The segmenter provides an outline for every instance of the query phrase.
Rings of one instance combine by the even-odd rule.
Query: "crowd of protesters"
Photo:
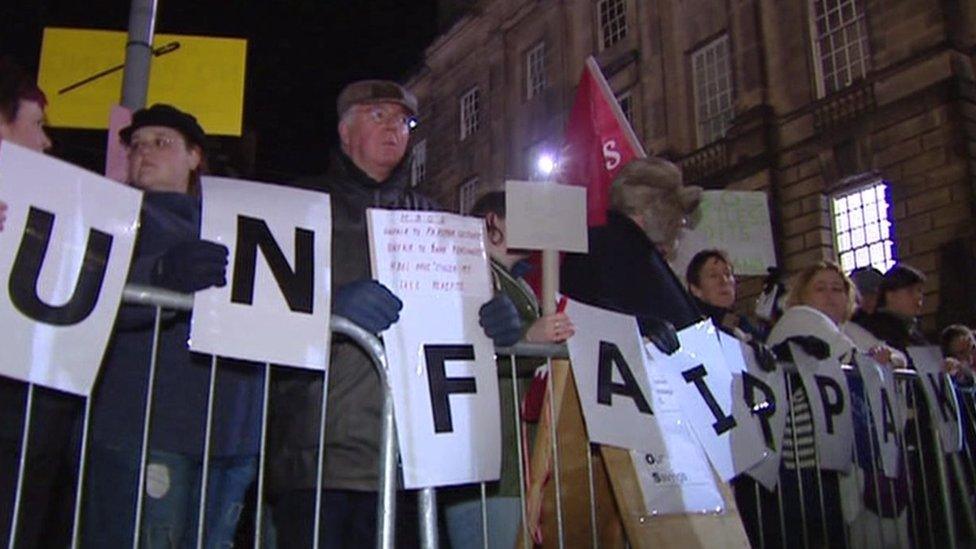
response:
[[[930,343],[919,327],[926,276],[901,262],[882,273],[868,266],[847,274],[836,264],[826,260],[800,268],[775,314],[763,322],[741,311],[732,258],[722,249],[703,250],[693,257],[681,282],[669,265],[688,218],[701,201],[701,188],[683,185],[681,171],[671,162],[654,158],[631,161],[612,184],[606,225],[590,229],[588,254],[567,254],[562,266],[561,290],[574,299],[637,317],[641,333],[666,353],[678,348],[676,332],[705,318],[750,347],[762,367],[770,371],[791,360],[790,343],[817,358],[832,357],[850,365],[856,352],[868,354],[883,368],[912,368],[908,347]],[[126,305],[121,308],[94,394],[81,527],[84,547],[131,546],[135,534],[148,547],[195,546],[211,360],[188,350],[189,312],[173,313],[161,318],[154,394],[146,395],[156,320],[152,310]],[[321,375],[298,370],[277,371],[271,382],[267,476],[270,527],[261,534],[266,546],[311,547],[311,525],[318,524],[322,547],[366,546],[375,543],[381,388],[366,353],[349,340],[333,340],[327,388]],[[402,304],[396,295],[371,277],[365,216],[366,208],[432,210],[440,207],[407,184],[409,128],[418,111],[417,98],[394,82],[367,79],[346,86],[337,101],[339,143],[326,174],[296,182],[295,186],[329,193],[333,210],[332,271],[333,311],[377,335],[397,321]],[[200,238],[200,177],[207,169],[207,137],[194,116],[167,104],[139,110],[119,136],[128,151],[128,184],[145,191],[139,234],[128,281],[188,293],[226,284],[227,247]],[[891,487],[893,504],[879,507],[871,487],[816,468],[812,412],[804,389],[794,383],[779,475],[787,506],[747,477],[734,480],[737,501],[751,539],[784,539],[790,547],[802,545],[796,529],[779,530],[776,526],[805,520],[811,546],[837,546],[845,526],[864,535],[865,545],[884,545],[883,539],[860,532],[869,521],[883,522],[892,537],[908,538],[904,485]],[[258,473],[263,372],[249,363],[219,360],[203,532],[208,547],[232,547]],[[80,399],[40,388],[33,398],[30,442],[17,530],[18,547],[67,546],[70,540],[83,407]],[[562,313],[543,315],[537,297],[525,280],[528,253],[506,246],[505,194],[494,191],[481,198],[472,214],[483,218],[495,296],[479,310],[481,326],[496,345],[563,342],[575,333],[571,319]],[[513,384],[524,394],[524,375],[540,365],[528,359],[501,383],[503,454],[501,480],[489,488],[487,511],[495,544],[514,545],[520,520]],[[5,60],[0,67],[0,139],[42,152],[52,146],[43,128],[46,96],[20,69]],[[26,384],[0,377],[0,543],[10,538],[27,400]],[[448,494],[443,503],[446,527],[452,547],[482,546],[480,491],[461,489]],[[970,327],[952,324],[940,334],[945,368],[962,394],[974,392],[976,340]],[[879,464],[859,457],[873,455],[871,422],[854,415],[860,468],[876,470]],[[319,440],[322,394],[327,389],[323,471],[319,481]],[[132,532],[140,488],[144,494],[139,533]],[[822,485],[821,503],[798,487]],[[144,472],[141,451],[146,424],[150,426]],[[411,532],[398,536],[400,546],[416,544]],[[852,385],[856,409],[865,397]],[[0,231],[8,207],[0,201]],[[758,519],[779,512],[785,521]]]

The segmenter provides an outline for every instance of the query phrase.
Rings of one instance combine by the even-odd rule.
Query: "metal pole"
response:
[[[261,424],[260,447],[258,471],[256,503],[256,517],[255,521],[254,546],[257,549],[261,549],[263,541],[262,533],[263,527],[263,508],[264,494],[268,420],[271,365],[270,363],[265,363],[264,368],[264,375]]]
[[[30,430],[31,426],[31,415],[35,387],[34,383],[28,383],[28,389],[25,407],[25,418],[23,424],[23,431],[16,486],[14,505],[11,521],[9,544],[9,549],[15,549],[16,545],[17,533],[22,501],[22,494],[26,475],[27,457]]]
[[[86,458],[93,396],[88,396],[85,400],[85,409],[83,423],[81,444],[79,460],[79,470],[76,488],[71,547],[77,549],[80,543],[80,537],[84,482],[87,464],[87,458]]]
[[[217,370],[217,356],[213,354],[211,360],[206,419],[204,446],[202,460],[202,470],[199,500],[196,545],[198,549],[203,549],[204,545],[206,529],[206,511],[208,491],[209,471],[209,464],[213,426],[213,420]]]
[[[146,472],[149,450],[149,436],[151,425],[151,415],[153,403],[153,396],[156,370],[158,358],[162,313],[162,307],[157,306],[155,310],[154,328],[146,394],[144,413],[145,412],[140,453],[138,486],[133,533],[133,547],[136,549],[140,546],[142,515],[146,482]]]
[[[130,109],[135,110],[145,107],[147,97],[157,5],[157,0],[132,0],[130,6],[129,24],[121,100],[122,105]]]
[[[436,492],[434,488],[423,488],[417,492],[420,524],[420,546],[424,549],[435,549],[439,547],[437,520],[437,503]]]

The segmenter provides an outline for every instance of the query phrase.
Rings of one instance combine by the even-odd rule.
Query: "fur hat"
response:
[[[612,184],[614,188],[631,187],[645,187],[675,192],[685,214],[693,212],[701,202],[703,190],[700,186],[684,186],[680,168],[673,163],[656,157],[634,159],[619,172]]]

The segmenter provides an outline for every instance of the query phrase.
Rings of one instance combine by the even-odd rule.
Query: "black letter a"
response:
[[[111,235],[93,228],[89,230],[85,253],[77,283],[69,300],[63,305],[53,306],[41,301],[37,293],[37,284],[50,239],[55,217],[52,213],[31,206],[28,214],[25,233],[13,264],[8,287],[11,301],[16,308],[28,317],[43,323],[60,326],[75,325],[89,316],[97,303],[106,270],[113,239]]]
[[[617,345],[604,341],[600,341],[599,352],[597,398],[599,404],[610,406],[613,393],[632,398],[640,412],[648,414],[653,413],[629,367]],[[623,379],[624,383],[617,383],[612,380],[612,373],[615,364]]]
[[[264,220],[238,215],[238,223],[234,273],[231,302],[251,305],[253,301],[257,249],[260,248],[291,311],[313,314],[314,279],[314,254],[313,250],[314,232],[296,227],[294,247],[295,269],[292,270]]]

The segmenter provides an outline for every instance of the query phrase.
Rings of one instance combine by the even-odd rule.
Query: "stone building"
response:
[[[414,137],[414,180],[442,202],[463,212],[481,192],[501,186],[506,179],[534,179],[536,160],[543,152],[557,150],[586,56],[594,55],[648,153],[679,161],[688,181],[710,188],[764,190],[769,196],[779,263],[790,273],[819,258],[838,259],[848,269],[870,262],[883,269],[895,260],[908,262],[928,274],[925,325],[929,331],[948,320],[976,322],[973,247],[976,181],[976,89],[972,70],[976,39],[976,1],[970,0],[560,0],[479,0],[426,50],[424,66],[406,83],[422,100],[421,123]],[[747,296],[758,292],[759,280],[748,280],[742,288]]]

